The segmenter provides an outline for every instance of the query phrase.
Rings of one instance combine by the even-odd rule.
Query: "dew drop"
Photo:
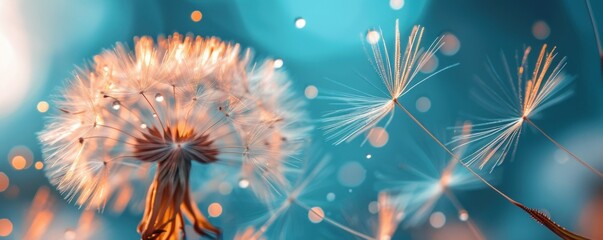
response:
[[[155,100],[158,102],[162,102],[164,99],[164,97],[159,93],[158,92],[155,96]]]
[[[284,63],[282,59],[275,59],[273,63],[274,68],[277,69],[281,68],[282,67]]]
[[[303,18],[300,17],[295,19],[295,24],[296,28],[301,29],[305,27],[306,25],[306,20]]]
[[[247,179],[241,179],[239,182],[239,187],[244,189],[248,187],[250,183]]]
[[[115,110],[119,110],[121,106],[119,101],[114,101],[112,105],[112,108]]]
[[[141,125],[140,123],[140,127],[143,129],[146,129],[147,127],[147,125],[143,123]]]
[[[466,210],[463,210],[459,211],[459,220],[460,220],[464,222],[468,220],[469,219],[469,215],[467,211]]]

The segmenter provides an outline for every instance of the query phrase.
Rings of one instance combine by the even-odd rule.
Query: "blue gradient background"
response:
[[[534,120],[550,134],[598,169],[603,169],[603,83],[600,60],[586,7],[582,1],[565,0],[537,1],[484,1],[476,0],[454,1],[407,1],[401,10],[391,10],[388,1],[329,0],[281,1],[222,0],[184,1],[85,1],[65,0],[49,1],[21,0],[11,11],[21,17],[22,30],[29,50],[31,82],[25,99],[15,111],[0,118],[0,168],[20,190],[18,198],[8,198],[5,193],[0,193],[0,218],[9,218],[15,225],[10,239],[18,239],[24,228],[21,223],[38,186],[50,184],[42,172],[32,168],[17,172],[10,166],[8,156],[10,149],[18,145],[29,146],[36,160],[42,159],[35,133],[42,129],[44,115],[36,110],[36,104],[42,100],[48,101],[74,68],[117,41],[132,44],[132,36],[168,34],[175,32],[214,36],[253,48],[257,56],[282,58],[297,91],[302,97],[305,86],[314,85],[319,88],[319,98],[307,101],[311,117],[318,121],[328,111],[334,109],[329,100],[319,99],[330,90],[341,90],[331,79],[358,89],[368,89],[363,76],[375,82],[380,81],[368,62],[363,46],[363,36],[368,29],[382,27],[387,42],[392,43],[395,18],[400,18],[402,36],[406,35],[415,23],[426,27],[426,39],[432,39],[446,31],[455,34],[461,42],[460,51],[452,57],[440,56],[440,68],[457,62],[461,65],[438,75],[414,90],[402,100],[428,127],[441,136],[446,136],[446,128],[483,111],[468,94],[476,87],[473,80],[475,74],[483,74],[487,57],[498,58],[501,50],[509,54],[528,45],[539,46],[544,42],[533,37],[531,30],[534,22],[544,19],[552,30],[546,42],[557,46],[559,54],[568,57],[567,72],[577,77],[573,85],[575,94],[567,100],[546,110],[541,119]],[[523,135],[516,159],[506,163],[493,174],[502,190],[529,206],[546,210],[561,224],[579,232],[579,220],[584,207],[601,186],[600,180],[572,160],[562,163],[554,160],[555,147],[537,132],[529,130]],[[397,114],[388,130],[390,138],[384,148],[373,148],[369,144],[359,147],[361,139],[337,147],[326,141],[320,129],[315,130],[315,140],[323,151],[332,154],[333,160],[328,168],[335,173],[345,162],[358,161],[366,170],[366,180],[352,191],[338,184],[335,177],[327,178],[320,183],[331,188],[315,192],[316,199],[323,199],[327,191],[337,194],[336,202],[322,205],[329,216],[359,231],[368,233],[372,230],[368,222],[377,216],[368,212],[368,203],[376,200],[378,187],[375,174],[402,159],[411,158],[417,141],[429,146],[428,151],[440,151],[404,114]],[[482,232],[490,239],[555,239],[554,235],[516,208],[488,189],[456,192]],[[289,217],[295,220],[295,225],[275,225],[276,236],[281,231],[288,231],[287,239],[354,239],[352,236],[325,223],[313,224],[307,220],[307,212],[295,208]],[[226,238],[259,215],[258,203],[245,203],[248,195],[232,192],[230,200],[221,200],[225,209],[222,216],[211,220],[226,231]],[[106,212],[97,216],[101,224],[92,239],[137,239],[136,229],[140,215],[126,212],[120,216]],[[48,236],[60,236],[66,229],[75,228],[82,210],[61,200]],[[439,232],[427,224],[411,229],[400,228],[393,239],[425,239]],[[437,203],[436,210],[444,212],[450,224],[458,223],[453,206],[446,200]],[[420,113],[414,109],[416,98],[427,96],[433,104],[428,112]],[[603,26],[603,1],[592,1],[598,21]],[[190,13],[199,9],[204,15],[199,23],[191,22]],[[308,23],[304,29],[296,29],[293,20],[303,16]],[[213,198],[209,196],[199,203],[204,212]],[[367,153],[373,154],[370,160],[364,159]]]

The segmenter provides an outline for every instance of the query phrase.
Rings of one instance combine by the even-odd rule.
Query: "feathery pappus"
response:
[[[469,214],[457,198],[454,191],[460,191],[481,188],[485,187],[479,179],[474,177],[458,160],[464,153],[465,148],[458,148],[454,153],[456,157],[451,157],[439,148],[433,149],[427,146],[416,147],[412,149],[424,149],[415,152],[396,168],[388,168],[378,175],[382,180],[382,191],[379,197],[379,202],[384,201],[388,208],[382,209],[380,204],[379,215],[388,216],[389,221],[380,221],[390,226],[394,215],[398,215],[398,222],[404,221],[407,227],[413,227],[423,223],[432,212],[437,203],[444,197],[449,199],[456,209],[462,221],[469,221]],[[458,135],[469,134],[471,130],[471,123],[463,123],[462,130]],[[479,240],[481,234],[475,234]],[[474,228],[471,222],[469,228]]]
[[[564,72],[566,61],[565,56],[555,63],[556,54],[554,47],[548,51],[548,46],[544,43],[535,62],[531,63],[529,58],[532,48],[528,47],[524,50],[522,55],[516,57],[518,67],[511,69],[503,54],[502,68],[506,71],[501,73],[495,68],[493,63],[489,62],[488,71],[494,81],[487,85],[496,87],[483,87],[484,96],[480,96],[480,102],[485,103],[489,110],[493,111],[497,117],[474,123],[472,133],[455,137],[452,142],[458,147],[468,147],[470,152],[464,160],[468,164],[479,164],[479,168],[485,167],[488,163],[492,163],[491,170],[502,164],[509,154],[514,155],[525,122],[531,123],[530,119],[535,117],[545,109],[565,99],[572,93],[568,88],[573,78]]]
[[[421,70],[444,44],[442,36],[436,38],[425,50],[421,45],[424,28],[418,25],[413,27],[408,39],[406,47],[402,50],[398,20],[396,20],[395,35],[395,43],[392,61],[384,38],[380,47],[380,43],[371,44],[373,58],[368,58],[371,64],[381,79],[386,91],[369,82],[374,87],[378,89],[383,95],[377,96],[346,86],[342,86],[350,89],[354,93],[343,93],[326,97],[337,102],[336,104],[345,108],[335,110],[327,114],[324,120],[326,124],[323,128],[329,140],[334,140],[336,145],[352,140],[359,135],[369,130],[386,118],[385,129],[393,118],[394,109],[398,103],[399,99],[420,84],[441,72],[456,65],[445,67],[422,79],[416,79]]]
[[[304,111],[304,101],[293,94],[291,84],[283,70],[274,69],[271,59],[254,63],[250,49],[242,51],[240,45],[224,42],[218,39],[176,34],[166,37],[159,37],[156,41],[147,36],[136,38],[133,51],[120,42],[112,50],[105,50],[84,67],[77,70],[65,88],[61,90],[54,104],[58,110],[48,119],[45,128],[38,136],[42,144],[49,179],[68,200],[74,200],[80,205],[102,209],[111,198],[114,190],[134,177],[133,168],[150,167],[149,175],[154,173],[154,178],[148,189],[144,214],[138,229],[144,239],[176,239],[185,235],[184,228],[186,217],[198,234],[219,237],[221,232],[204,217],[192,197],[190,179],[201,177],[191,175],[191,169],[214,163],[238,169],[235,174],[248,180],[257,196],[267,201],[271,196],[287,189],[289,184],[283,175],[291,160],[304,145],[311,127]]]

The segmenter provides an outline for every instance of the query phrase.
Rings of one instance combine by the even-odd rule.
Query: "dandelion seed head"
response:
[[[385,129],[393,117],[393,111],[401,97],[426,80],[433,76],[436,72],[422,79],[417,79],[418,74],[431,63],[434,71],[437,66],[433,59],[436,53],[443,46],[442,37],[437,38],[427,49],[420,47],[424,28],[420,26],[414,26],[408,38],[406,48],[402,47],[398,21],[396,21],[395,36],[395,45],[392,52],[388,50],[385,40],[381,38],[382,44],[377,44],[380,37],[379,33],[373,30],[367,32],[367,39],[370,43],[370,49],[373,56],[368,59],[382,81],[382,85],[371,85],[379,90],[383,94],[377,96],[369,94],[364,91],[352,89],[355,93],[346,93],[327,97],[346,107],[331,112],[325,116],[323,121],[327,124],[323,127],[328,140],[335,140],[335,145],[351,140],[365,132],[369,131],[386,119]]]
[[[512,64],[507,62],[504,55],[502,57],[501,70],[495,67],[491,60],[487,69],[495,84],[484,83],[485,86],[499,86],[499,90],[488,87],[484,87],[481,92],[486,94],[479,99],[479,103],[484,103],[487,108],[493,112],[496,116],[481,119],[487,119],[473,124],[473,132],[455,137],[452,142],[458,147],[468,147],[468,153],[463,160],[468,164],[476,164],[481,169],[489,164],[491,172],[496,167],[501,165],[505,159],[513,157],[518,147],[524,124],[547,108],[567,98],[571,93],[567,87],[573,79],[565,73],[566,58],[555,61],[558,57],[554,47],[550,49],[545,43],[540,50],[535,61],[530,60],[532,48],[528,46],[517,59],[518,65],[516,69],[511,68]]]
[[[68,200],[89,208],[103,209],[111,197],[140,176],[155,176],[148,190],[145,214],[139,228],[143,238],[169,237],[167,233],[158,233],[167,228],[182,229],[185,223],[179,210],[193,213],[189,221],[200,225],[194,229],[200,234],[219,234],[219,230],[208,223],[197,208],[189,188],[191,175],[191,168],[217,162],[236,168],[231,179],[244,179],[237,183],[242,189],[250,185],[259,198],[268,199],[290,184],[284,175],[292,165],[291,161],[304,145],[311,127],[305,117],[304,102],[291,92],[291,84],[284,73],[270,60],[253,63],[250,50],[241,51],[240,45],[223,42],[216,38],[204,38],[199,36],[175,34],[155,40],[149,37],[137,37],[132,51],[122,43],[96,56],[90,65],[78,69],[53,104],[57,108],[38,137],[43,144],[46,172],[51,182]],[[140,175],[139,169],[153,169],[144,173]]]

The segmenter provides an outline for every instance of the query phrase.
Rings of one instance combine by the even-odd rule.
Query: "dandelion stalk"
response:
[[[566,148],[555,140],[534,123],[533,121],[526,117],[524,117],[524,119],[527,123],[533,127],[544,136],[552,143],[560,149],[567,153],[569,155],[592,172],[602,178],[603,178],[603,173],[593,167],[577,156],[571,152]]]
[[[600,58],[601,56],[602,63],[603,65],[603,49],[597,25],[593,12],[590,0],[585,0],[589,14],[590,19],[592,27],[593,27],[593,31],[595,38],[599,54]]]
[[[552,220],[544,214],[536,210],[529,208],[505,194],[482,177],[469,166],[463,162],[436,137],[434,136],[432,132],[425,127],[418,119],[401,104],[396,100],[395,101],[396,105],[408,116],[432,139],[454,159],[460,162],[468,171],[485,184],[489,187],[507,200],[507,201],[520,208],[533,217],[533,219],[542,224],[555,234],[564,239],[588,239],[570,231],[559,225]]]

